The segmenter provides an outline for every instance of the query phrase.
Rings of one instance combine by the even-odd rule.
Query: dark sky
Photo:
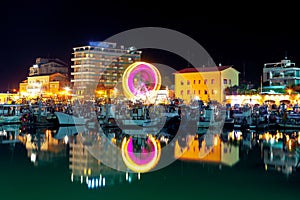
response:
[[[286,52],[289,59],[300,65],[300,31],[298,31],[300,25],[296,10],[296,5],[282,4],[275,7],[263,6],[256,4],[248,4],[244,2],[236,8],[229,4],[221,5],[215,2],[197,5],[188,1],[171,1],[167,3],[148,1],[137,1],[133,2],[123,1],[49,1],[32,1],[10,1],[2,3],[0,15],[1,29],[0,36],[1,40],[0,69],[0,91],[18,87],[18,83],[26,78],[28,74],[28,69],[35,61],[35,57],[42,57],[59,58],[70,64],[72,47],[85,45],[90,41],[101,41],[119,32],[134,28],[150,26],[167,28],[179,31],[194,39],[206,49],[216,63],[221,63],[225,65],[232,65],[243,74],[245,68],[246,80],[258,83],[262,70],[263,64],[267,62],[276,62],[284,58]],[[157,57],[153,54],[145,52],[144,57],[147,61],[159,62],[161,58],[164,62],[168,62],[168,58]],[[169,65],[177,65],[172,58]]]

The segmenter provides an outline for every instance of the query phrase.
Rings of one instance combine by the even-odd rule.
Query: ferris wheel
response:
[[[127,68],[124,72],[122,79],[122,84],[125,96],[130,99],[139,98],[144,99],[151,95],[152,92],[155,91],[159,90],[161,85],[161,77],[160,73],[157,68],[153,65],[149,63],[143,62],[136,62],[127,67]]]

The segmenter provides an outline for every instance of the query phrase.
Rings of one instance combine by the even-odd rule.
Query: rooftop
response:
[[[186,68],[178,71],[177,73],[186,73],[201,72],[208,72],[221,71],[225,70],[229,68],[232,68],[232,66],[218,66],[213,67],[204,67],[200,68],[202,67],[196,68]]]

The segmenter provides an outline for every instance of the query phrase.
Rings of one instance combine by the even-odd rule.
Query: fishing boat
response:
[[[59,126],[60,125],[84,125],[86,124],[88,120],[86,118],[82,117],[77,117],[73,115],[68,114],[61,112],[54,112],[54,113],[57,118]]]
[[[0,107],[0,124],[12,124],[21,123],[21,118],[22,114],[21,109],[23,105],[19,104],[1,104]]]

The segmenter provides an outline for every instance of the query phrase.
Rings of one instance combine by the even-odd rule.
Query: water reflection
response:
[[[49,164],[54,163],[59,160],[63,160],[67,157],[66,152],[66,146],[64,141],[55,138],[54,136],[56,133],[56,129],[50,129],[46,127],[34,127],[30,126],[26,127],[22,126],[20,131],[21,131],[17,138],[23,143],[27,150],[27,155],[31,162],[36,166],[41,165],[45,165]]]
[[[219,134],[206,134],[204,135],[191,135],[186,139],[190,145],[187,147],[181,148],[180,141],[176,142],[175,149],[175,157],[182,160],[193,161],[203,162],[207,162],[232,166],[239,161],[239,146],[235,145],[232,143],[222,141]]]
[[[122,183],[127,181],[130,182],[140,179],[140,174],[125,172],[119,171],[106,166],[106,165],[102,164],[101,160],[97,160],[87,149],[85,144],[81,142],[81,136],[77,134],[70,143],[69,154],[70,155],[69,160],[69,168],[71,172],[71,182],[75,182],[87,185],[87,187],[91,189],[104,187]],[[106,153],[106,159],[114,160],[116,166],[123,165],[122,160],[115,157],[115,152],[107,150]]]
[[[113,130],[107,130],[103,133],[88,130],[84,127],[60,127],[56,128],[42,127],[22,127],[18,125],[11,125],[9,126],[1,126],[1,136],[0,145],[9,145],[10,148],[14,148],[15,144],[20,142],[26,149],[27,159],[31,161],[32,165],[36,167],[53,164],[62,161],[68,161],[68,172],[69,181],[75,184],[80,184],[84,185],[88,188],[100,188],[140,180],[144,173],[148,172],[156,167],[161,161],[164,145],[170,144],[160,137],[149,135],[142,137],[137,137],[126,135],[122,135]],[[236,130],[219,133],[211,131],[204,134],[192,134],[176,139],[173,144],[173,156],[177,159],[183,162],[205,163],[219,166],[219,170],[225,167],[238,169],[241,161],[249,165],[250,161],[247,156],[253,152],[259,152],[255,158],[257,163],[256,167],[262,172],[267,174],[271,170],[289,175],[296,173],[299,166],[299,158],[300,134],[296,131],[287,132],[278,130],[272,131],[260,132],[249,130],[243,132]]]

